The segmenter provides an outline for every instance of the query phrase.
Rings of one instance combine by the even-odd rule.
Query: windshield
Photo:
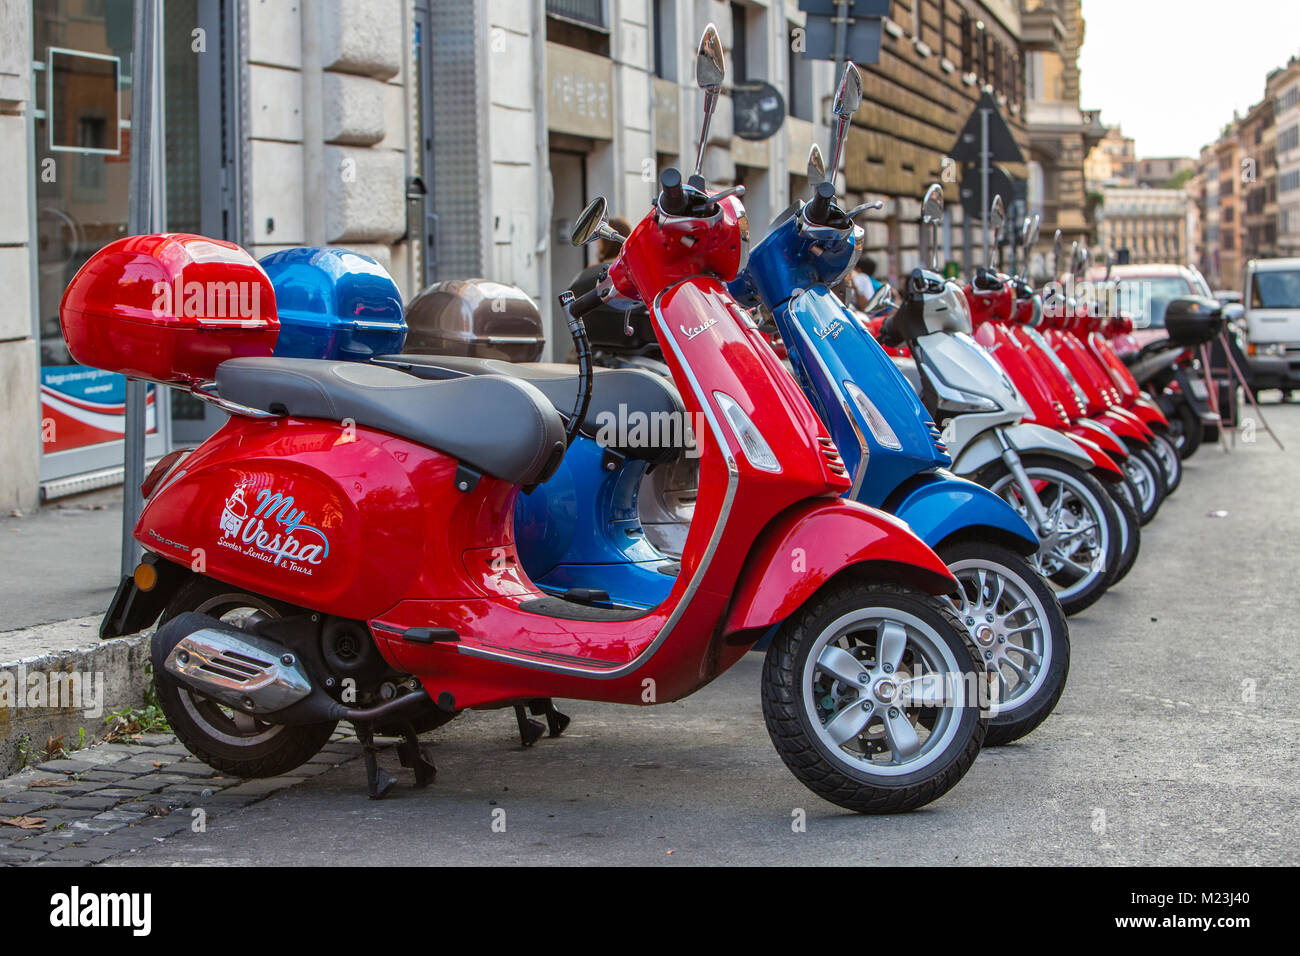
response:
[[[1256,271],[1251,278],[1250,307],[1257,309],[1300,309],[1300,270]]]
[[[1132,316],[1134,328],[1163,328],[1165,324],[1165,312],[1169,302],[1176,298],[1206,293],[1198,289],[1183,276],[1170,276],[1121,279],[1118,283],[1121,310]]]

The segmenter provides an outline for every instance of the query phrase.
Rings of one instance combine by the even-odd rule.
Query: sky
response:
[[[1266,73],[1300,53],[1300,0],[1083,0],[1085,40],[1080,56],[1082,109],[1100,109],[1104,125],[1121,125],[1125,135],[1135,139],[1137,157],[1196,156],[1201,146],[1215,140],[1236,109],[1244,116],[1249,107],[1264,97]]]

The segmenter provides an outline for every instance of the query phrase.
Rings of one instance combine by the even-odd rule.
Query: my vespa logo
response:
[[[710,318],[702,324],[688,329],[687,327],[678,325],[681,331],[688,341],[692,340],[699,335],[716,324],[717,318]]]
[[[285,566],[300,573],[311,574],[310,566],[320,565],[330,552],[327,536],[318,529],[302,523],[306,512],[294,508],[294,499],[266,489],[257,492],[256,504],[250,515],[245,496],[245,486],[240,484],[225,502],[219,525],[223,535],[220,545],[272,563],[276,567]]]

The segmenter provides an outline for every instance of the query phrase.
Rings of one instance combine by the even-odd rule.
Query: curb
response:
[[[23,764],[43,760],[46,742],[61,737],[66,750],[98,740],[105,730],[105,719],[113,711],[141,705],[148,680],[149,634],[137,634],[102,642],[98,637],[99,615],[0,633],[0,777],[16,772]]]

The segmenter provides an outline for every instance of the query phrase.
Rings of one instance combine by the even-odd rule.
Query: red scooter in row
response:
[[[416,735],[472,708],[528,707],[558,735],[568,721],[551,700],[565,698],[643,705],[677,700],[703,687],[741,658],[770,627],[779,625],[763,666],[762,703],[768,730],[786,766],[810,789],[840,806],[867,813],[903,811],[928,803],[954,786],[972,764],[986,730],[986,681],[967,633],[941,596],[957,588],[943,564],[902,521],[840,496],[851,484],[827,430],[725,284],[737,275],[746,225],[740,187],[710,195],[701,176],[665,171],[657,199],[591,293],[564,300],[581,370],[568,422],[525,380],[488,375],[428,382],[376,365],[269,357],[277,325],[266,276],[238,246],[188,235],[120,239],[90,259],[65,293],[60,315],[70,351],[81,363],[178,386],[232,413],[229,422],[185,459],[161,462],[145,483],[147,499],[135,532],[146,558],[120,588],[102,628],[106,635],[137,632],[163,616],[151,646],[160,702],[175,732],[195,755],[224,772],[245,776],[284,774],[317,753],[341,719],[354,723],[365,749],[370,795],[380,797],[394,782],[375,762],[374,734],[401,736],[398,754],[423,785],[435,772]],[[665,602],[649,610],[544,594],[520,568],[513,536],[513,503],[553,472],[586,415],[593,369],[581,315],[614,296],[644,302],[689,416],[702,419],[699,497],[675,584]],[[156,288],[253,283],[270,309],[234,318],[158,304]],[[724,74],[720,38],[710,24],[697,55],[697,78],[706,95],[702,147]],[[574,242],[612,236],[599,199],[576,222]]]

